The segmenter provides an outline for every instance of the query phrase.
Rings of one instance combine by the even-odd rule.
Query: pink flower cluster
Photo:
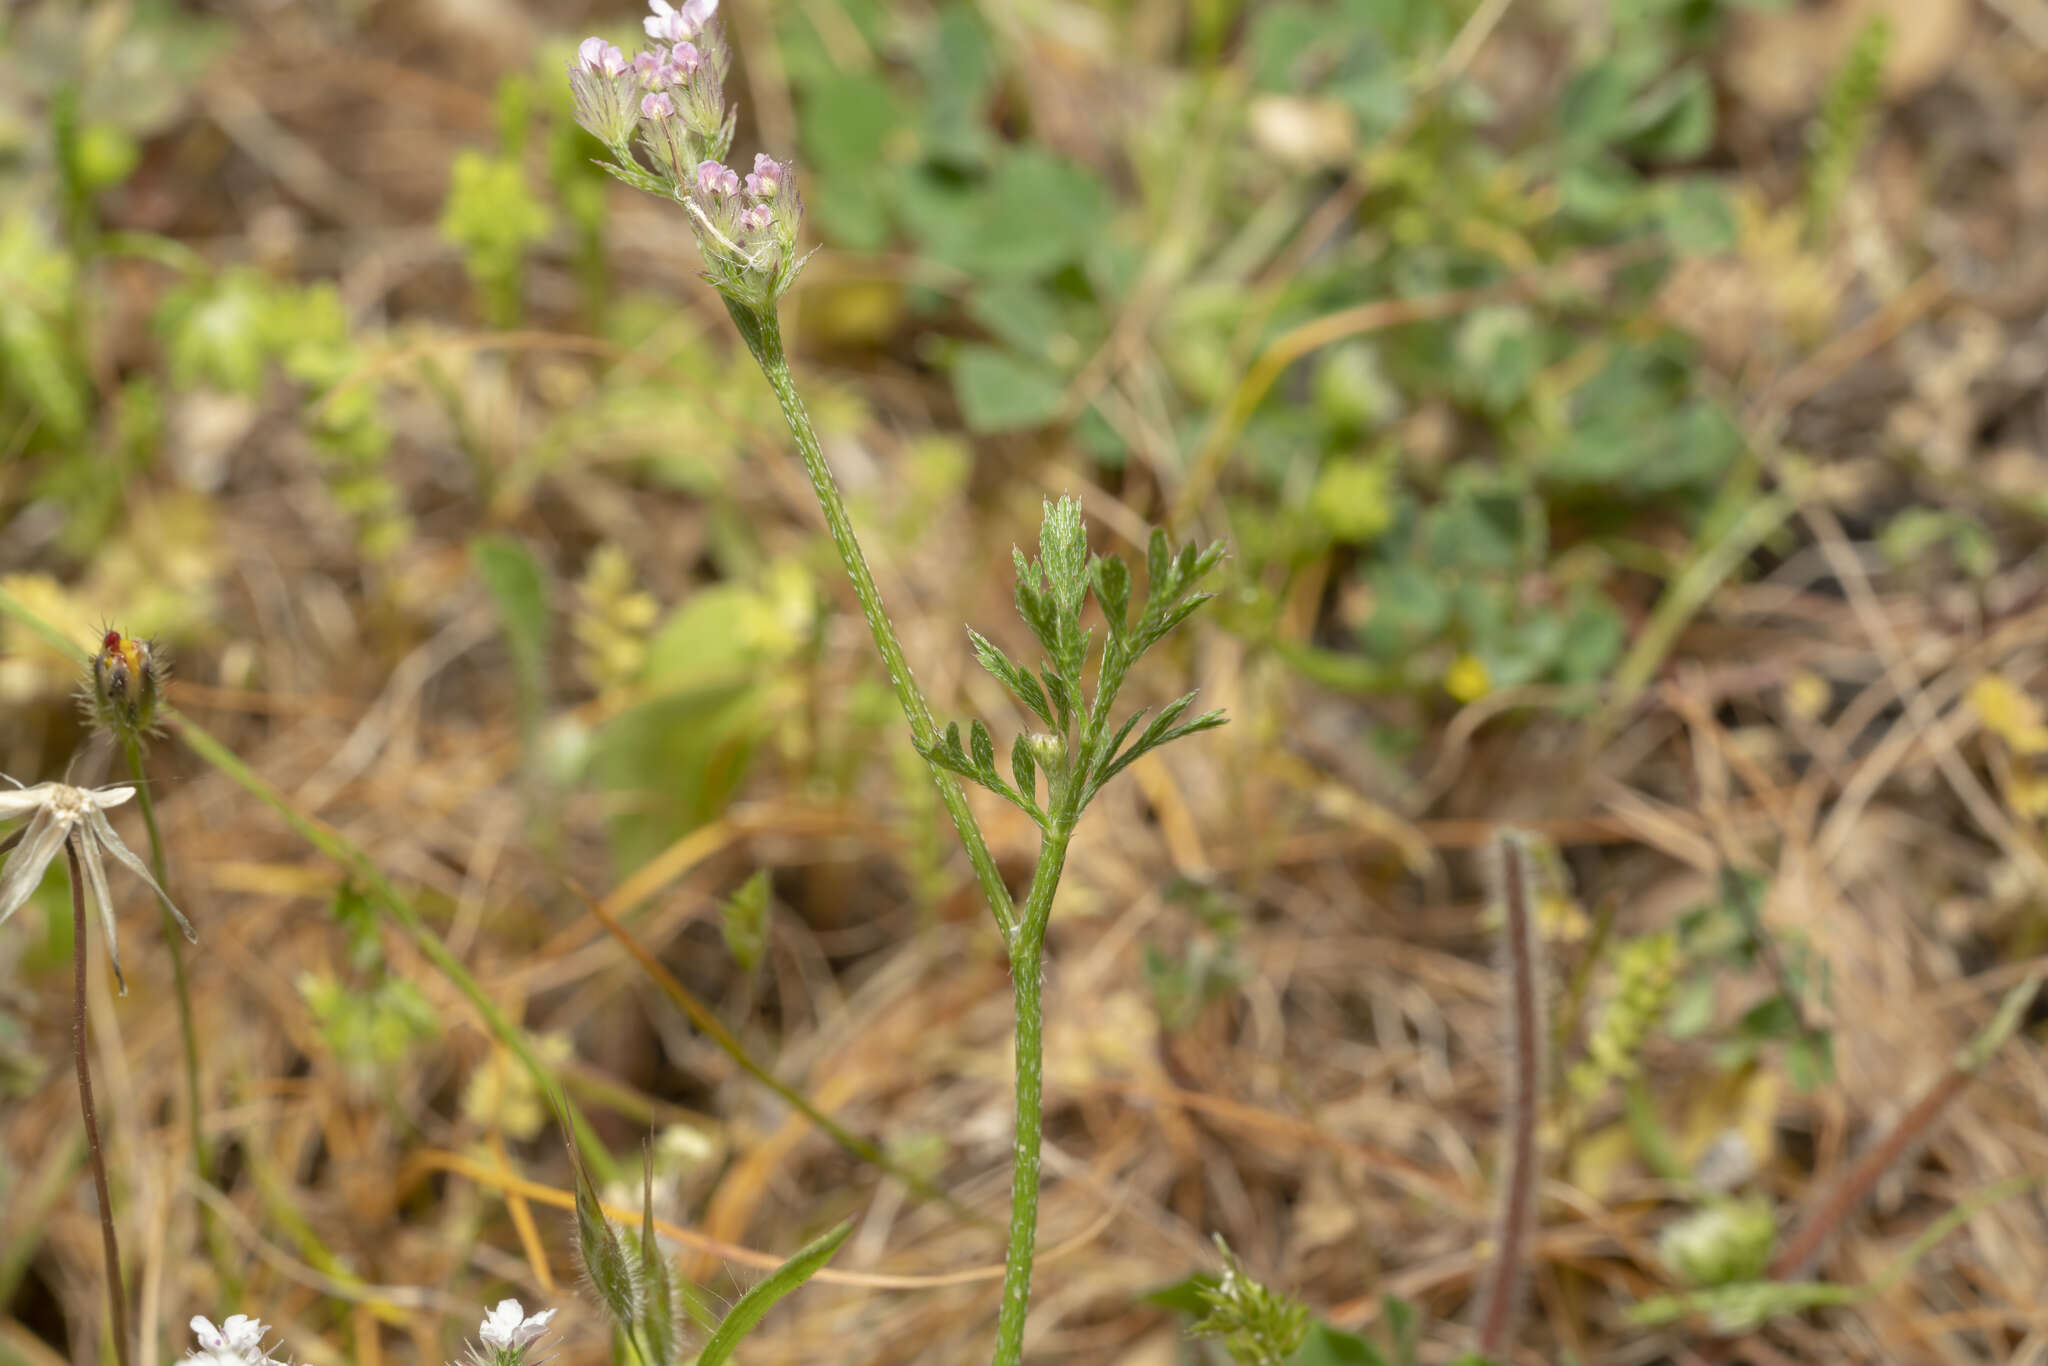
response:
[[[692,198],[695,204],[750,264],[771,269],[793,247],[802,204],[794,189],[792,166],[764,154],[756,154],[752,171],[743,178],[735,170],[715,160],[705,160],[696,167]]]
[[[679,9],[661,0],[652,0],[653,15],[642,22],[654,46],[629,59],[618,47],[596,36],[583,39],[569,73],[578,123],[616,152],[628,145],[637,131],[648,137],[649,151],[665,161],[663,144],[678,140],[658,126],[650,137],[642,123],[658,125],[681,117],[689,127],[678,131],[709,141],[726,127],[722,80],[728,57],[715,21],[717,0],[689,0]]]
[[[650,190],[665,191],[689,208],[711,277],[722,291],[762,302],[782,295],[801,263],[794,253],[802,207],[790,165],[763,154],[744,177],[723,162],[731,144],[735,118],[724,97],[723,82],[730,60],[716,16],[717,0],[649,0],[654,13],[642,23],[653,45],[629,59],[619,48],[595,36],[584,40],[569,71],[578,122],[609,148],[620,177]],[[646,161],[630,150],[636,142]]]

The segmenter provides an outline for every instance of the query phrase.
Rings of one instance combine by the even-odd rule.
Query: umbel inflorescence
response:
[[[642,22],[651,44],[630,59],[620,48],[595,35],[581,42],[569,73],[577,121],[610,151],[606,170],[635,187],[673,198],[687,210],[712,284],[723,294],[758,311],[768,311],[789,288],[806,258],[795,250],[802,209],[790,164],[759,153],[745,176],[726,164],[736,121],[723,89],[731,58],[716,15],[717,0],[689,0],[679,7],[652,0],[653,14]]]

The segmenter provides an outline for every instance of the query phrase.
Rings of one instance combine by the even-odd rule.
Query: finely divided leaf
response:
[[[1005,653],[979,633],[969,627],[969,634],[978,660],[986,670],[1005,684],[1024,704],[1049,725],[1054,724],[1052,710],[1036,679],[1009,659]]]
[[[979,775],[989,779],[995,777],[995,753],[992,737],[986,725],[978,719],[971,723],[971,735],[972,757]]]
[[[1126,634],[1130,587],[1130,576],[1128,568],[1118,556],[1098,557],[1095,566],[1095,584],[1097,597],[1107,620],[1109,637],[1113,642]]]
[[[1077,619],[1087,587],[1087,545],[1080,502],[1064,495],[1055,503],[1045,502],[1041,536],[1041,561],[1062,618]]]
[[[1013,742],[1011,757],[1012,773],[1020,796],[1035,810],[1036,806],[1036,764],[1028,736],[1020,733]]]

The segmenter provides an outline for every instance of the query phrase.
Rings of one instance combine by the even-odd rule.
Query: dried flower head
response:
[[[93,901],[97,904],[106,936],[110,959],[123,995],[126,989],[118,957],[117,931],[102,853],[110,854],[151,887],[190,941],[196,942],[196,932],[142,862],[125,844],[108,821],[104,811],[130,800],[136,789],[129,784],[88,790],[59,783],[45,783],[25,788],[16,783],[16,791],[0,791],[0,821],[35,814],[0,875],[0,923],[4,923],[30,897],[66,840],[74,841]]]
[[[131,737],[150,732],[154,728],[157,706],[169,670],[154,642],[123,635],[119,630],[107,629],[92,659],[82,701],[95,724]]]

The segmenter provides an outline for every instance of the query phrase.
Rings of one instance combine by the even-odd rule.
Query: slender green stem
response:
[[[88,1154],[94,1177],[100,1218],[110,1313],[110,1325],[119,1366],[129,1366],[131,1358],[126,1319],[125,1294],[107,1174],[95,1112],[87,1053],[87,933],[83,877],[74,834],[65,840],[73,910],[74,956],[74,1001],[73,1034],[75,1065]]]
[[[1043,1047],[1042,962],[1046,929],[1074,824],[1073,812],[1061,809],[1045,837],[1013,944],[1012,967],[1016,1038],[1015,1123],[1010,1228],[993,1366],[1016,1366],[1021,1360],[1035,1250],[1040,1182],[1040,1158],[1043,1117]]]
[[[204,1136],[201,1106],[201,1059],[187,965],[183,929],[169,910],[160,907],[165,942],[170,952],[175,998],[179,1017],[185,1077],[186,1121],[195,1170],[202,1184],[214,1184],[212,1151]],[[132,731],[123,731],[121,739],[150,844],[151,866],[159,886],[168,891],[170,884],[167,855],[145,773],[140,742]],[[201,1216],[207,1227],[215,1266],[226,1287],[239,1292],[234,1263],[222,1229],[210,1206],[201,1205]]]
[[[300,837],[338,863],[367,887],[373,900],[398,924],[421,954],[471,1003],[496,1039],[516,1056],[573,1134],[601,1181],[611,1181],[621,1171],[585,1116],[531,1046],[524,1029],[504,1013],[462,963],[430,929],[413,906],[402,896],[368,856],[324,823],[306,815],[216,738],[188,718],[165,708],[183,741],[195,754],[276,811]]]
[[[726,307],[777,397],[860,605],[919,750],[928,755],[940,739],[928,703],[915,680],[852,527],[847,509],[794,383],[775,313],[758,311],[726,297]],[[973,865],[979,883],[1014,958],[1017,935],[1016,911],[1003,878],[955,777],[928,758],[928,766],[948,812]]]

